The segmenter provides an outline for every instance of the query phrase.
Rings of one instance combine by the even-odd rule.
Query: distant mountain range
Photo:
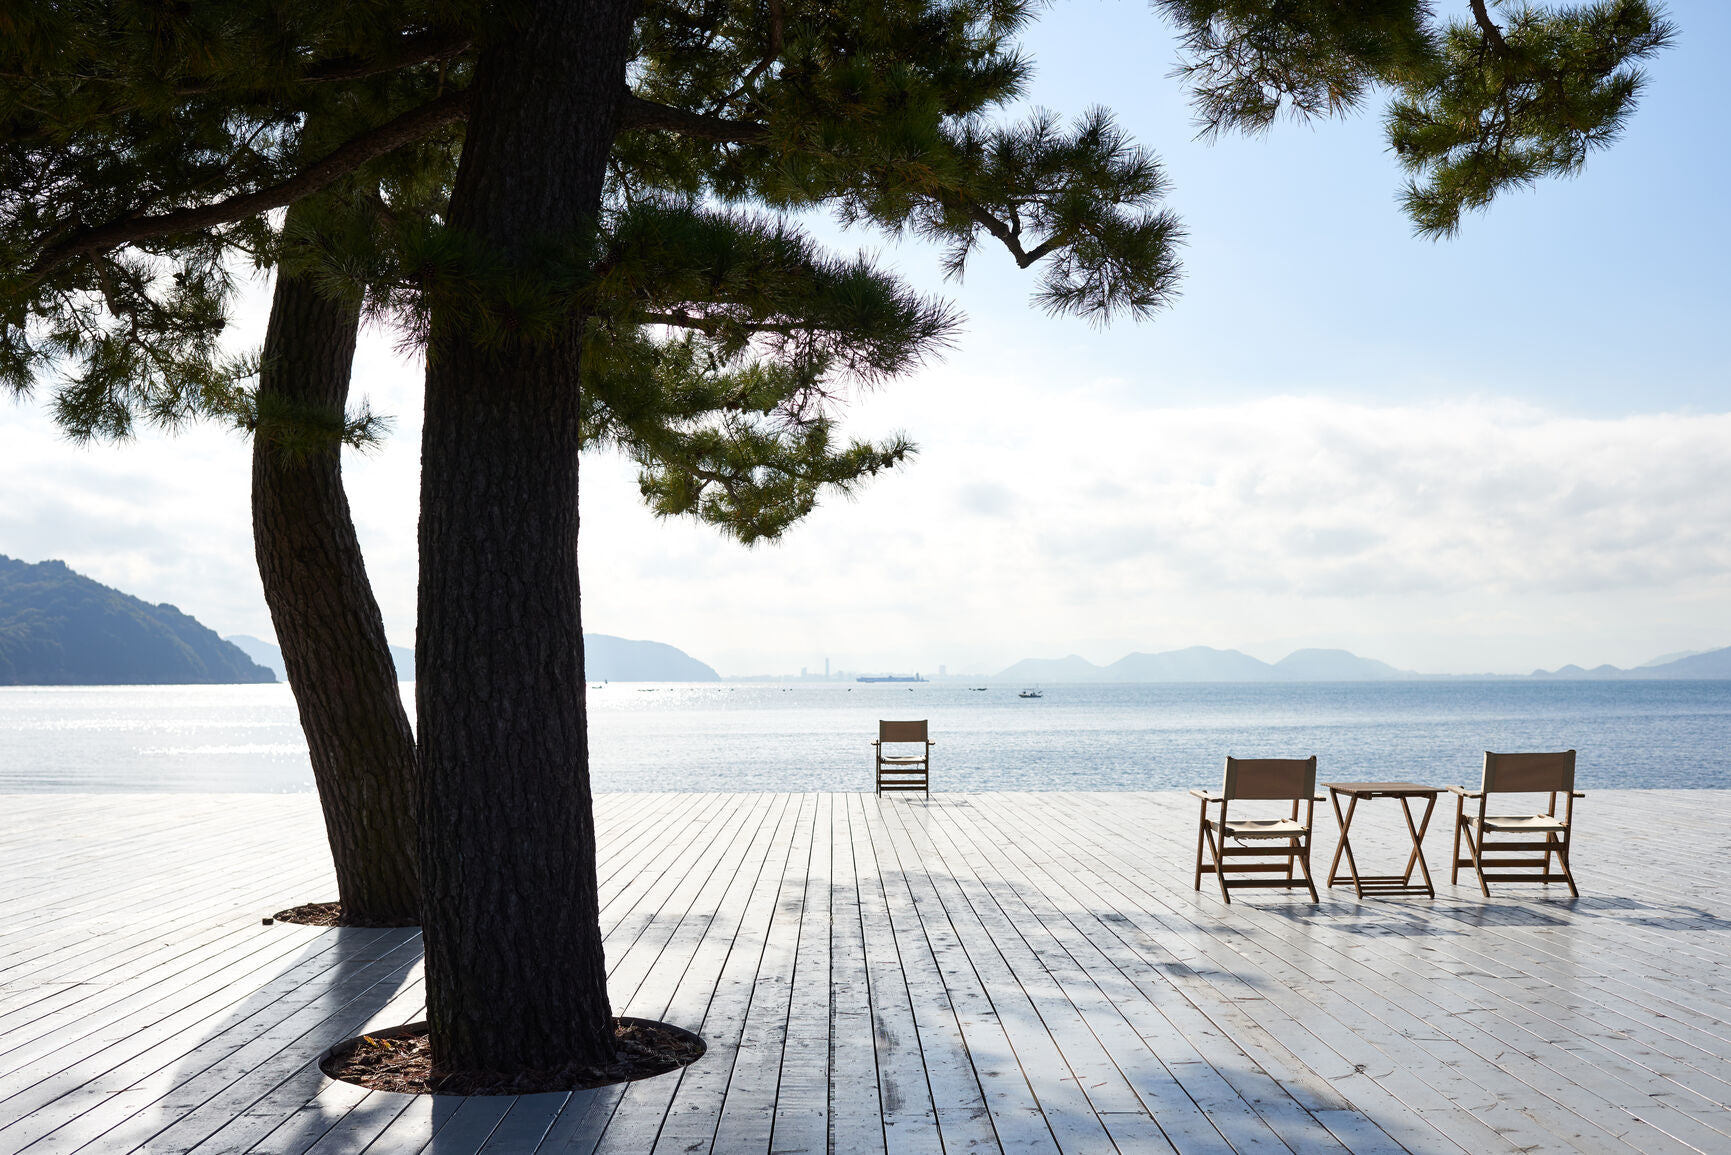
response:
[[[1025,659],[1000,672],[994,680],[1035,684],[1072,682],[1115,683],[1181,682],[1334,682],[1438,679],[1456,676],[1419,674],[1337,649],[1301,649],[1272,664],[1235,650],[1199,646],[1153,654],[1133,653],[1103,668],[1074,654],[1061,659]],[[1731,647],[1711,651],[1665,656],[1631,670],[1605,665],[1590,670],[1569,664],[1555,671],[1538,670],[1524,677],[1543,679],[1731,679]],[[1523,677],[1518,675],[1469,675],[1460,677],[1483,678]]]
[[[1571,664],[1554,671],[1535,670],[1529,677],[1556,679],[1685,679],[1708,680],[1731,679],[1731,647],[1695,653],[1668,660],[1661,659],[1629,669],[1622,669],[1607,664],[1590,669]]]
[[[152,605],[75,573],[59,560],[31,564],[0,555],[0,685],[68,685],[267,683],[276,680],[270,670],[252,662],[245,653],[171,604]]]
[[[271,670],[279,681],[287,681],[287,673],[280,647],[274,644],[250,635],[227,635],[224,639],[244,652],[252,661]],[[402,681],[414,681],[414,657],[412,648],[391,645],[390,650],[398,678]]]
[[[1419,677],[1379,661],[1359,657],[1344,650],[1300,649],[1273,665],[1236,650],[1199,646],[1157,653],[1132,653],[1103,668],[1076,655],[1057,660],[1029,659],[1016,663],[996,676],[996,680],[1035,683],[1074,682],[1253,682],[1276,681],[1374,681]]]
[[[721,677],[714,669],[672,646],[652,641],[639,641],[598,634],[584,634],[586,678],[591,681],[667,681],[696,682],[719,681]],[[246,652],[254,661],[275,671],[278,678],[286,681],[286,672],[278,646],[247,635],[234,635],[225,639]],[[413,681],[415,676],[414,653],[409,647],[390,646],[400,681]]]
[[[713,668],[670,645],[651,641],[630,640],[602,634],[584,634],[586,677],[591,681],[666,681],[699,682],[720,681],[720,676]]]

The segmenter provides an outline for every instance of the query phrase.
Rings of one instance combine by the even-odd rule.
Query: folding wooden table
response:
[[[1330,866],[1327,886],[1352,884],[1361,900],[1366,894],[1424,894],[1434,898],[1435,891],[1422,851],[1422,842],[1441,789],[1410,782],[1332,782],[1321,784],[1328,789],[1340,830],[1340,841]],[[1360,875],[1349,840],[1349,830],[1359,799],[1394,798],[1399,800],[1413,846],[1403,873],[1398,875]],[[1422,819],[1415,824],[1409,801],[1415,798],[1425,798],[1426,806]],[[1344,853],[1351,878],[1337,881],[1338,867]],[[1415,864],[1421,873],[1423,885],[1413,885],[1412,877]],[[1343,795],[1349,799],[1343,814],[1340,799]]]

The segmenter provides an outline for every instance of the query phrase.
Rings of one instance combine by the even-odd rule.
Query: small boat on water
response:
[[[1019,692],[1018,697],[1025,699],[1038,699],[1043,697],[1043,693],[1040,689],[1026,688]]]

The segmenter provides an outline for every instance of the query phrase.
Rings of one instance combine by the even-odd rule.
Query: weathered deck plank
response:
[[[1441,805],[1426,844],[1439,895],[1358,901],[1336,888],[1317,906],[1284,894],[1238,897],[1230,907],[1190,884],[1195,814],[1183,796],[1141,793],[941,795],[634,794],[597,797],[603,925],[615,1009],[699,1029],[710,1053],[683,1073],[592,1092],[466,1100],[376,1094],[325,1079],[314,1063],[324,1048],[351,1034],[421,1016],[418,935],[259,925],[261,914],[332,895],[316,804],[310,796],[4,796],[0,811],[0,1152],[394,1153],[625,1152],[804,1155],[817,1152],[1432,1152],[1539,1151],[1671,1155],[1731,1148],[1731,792],[1600,791],[1581,805],[1575,862],[1584,894],[1509,885],[1483,899],[1470,877],[1447,884],[1452,809]],[[1399,856],[1401,829],[1372,810],[1354,826],[1354,847],[1368,863]],[[1335,845],[1326,823],[1317,840],[1318,870]]]

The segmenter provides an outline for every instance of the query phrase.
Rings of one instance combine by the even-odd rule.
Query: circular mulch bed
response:
[[[326,927],[349,927],[394,928],[419,926],[418,919],[352,921],[344,919],[341,905],[338,901],[303,904],[277,913],[273,917],[274,921]]]
[[[510,1095],[578,1090],[649,1078],[689,1065],[704,1054],[707,1046],[698,1035],[670,1024],[627,1017],[614,1018],[617,1061],[604,1067],[574,1067],[559,1071],[543,1071],[493,1079],[446,1077],[435,1086],[429,1081],[431,1062],[428,1023],[421,1021],[353,1038],[330,1048],[319,1064],[326,1076],[376,1090],[413,1094]]]

